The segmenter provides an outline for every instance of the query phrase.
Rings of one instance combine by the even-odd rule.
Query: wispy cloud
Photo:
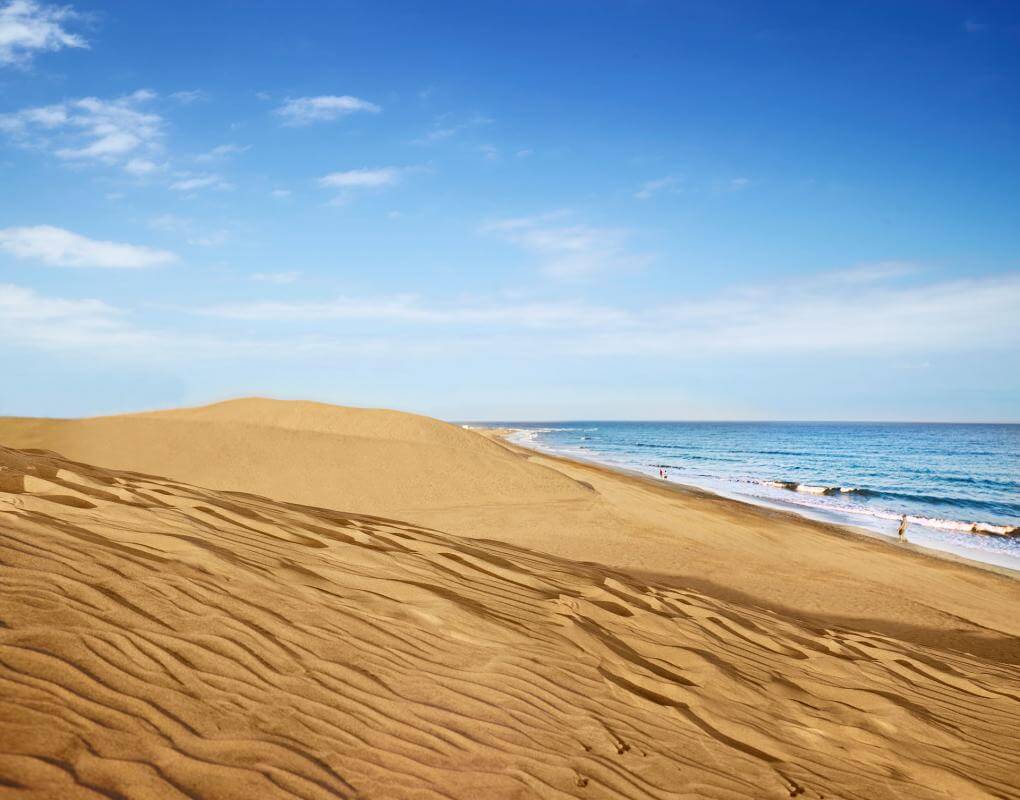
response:
[[[971,18],[966,20],[963,24],[964,31],[969,34],[976,34],[984,32],[988,29],[988,25],[979,22]]]
[[[65,26],[78,20],[82,17],[69,6],[53,6],[28,0],[11,0],[0,5],[0,66],[28,66],[37,53],[58,51],[65,48],[88,48],[88,43],[81,35],[69,32]]]
[[[50,266],[114,268],[141,268],[168,264],[178,259],[174,253],[137,245],[91,239],[61,228],[47,225],[25,227],[0,228],[0,249],[20,259],[39,261]]]
[[[144,158],[132,158],[124,164],[124,170],[130,174],[139,177],[149,176],[166,170],[166,165]]]
[[[209,163],[222,160],[245,152],[249,150],[251,146],[244,146],[230,143],[219,145],[202,154],[195,156],[194,161],[202,163]]]
[[[172,190],[182,192],[194,192],[205,189],[210,189],[223,191],[232,189],[233,185],[217,174],[198,174],[182,173],[168,186]]]
[[[539,259],[543,271],[555,278],[578,278],[600,273],[614,272],[639,268],[650,262],[650,256],[632,253],[627,246],[630,232],[617,228],[602,228],[571,221],[569,212],[554,212],[546,215],[499,220],[487,223],[480,228],[483,233],[495,235],[527,251]]]
[[[898,353],[964,351],[1001,346],[1020,347],[1020,321],[1014,311],[1020,301],[1020,275],[925,283],[907,282],[892,273],[867,266],[858,271],[842,271],[786,283],[725,291],[713,296],[686,299],[652,308],[629,330],[619,330],[587,342],[576,342],[579,350],[609,354],[647,353],[679,357],[754,354],[781,357],[791,354],[834,355],[865,354],[877,360]]]
[[[413,144],[424,145],[435,144],[453,138],[470,129],[491,124],[493,119],[482,115],[475,115],[466,119],[455,120],[450,114],[444,114],[434,120],[431,127],[426,133],[412,141]]]
[[[379,188],[397,184],[402,178],[407,169],[391,166],[371,169],[364,168],[330,173],[318,179],[318,184],[324,188],[352,189]]]
[[[258,272],[250,275],[250,279],[257,282],[280,285],[293,283],[299,280],[302,274],[300,271],[290,270],[291,271],[269,272]]]
[[[1020,345],[1020,274],[959,280],[918,282],[917,277],[880,277],[883,271],[865,267],[808,277],[783,283],[737,288],[661,302],[638,309],[590,304],[573,298],[530,302],[455,298],[430,302],[411,295],[227,303],[186,310],[192,321],[156,331],[132,325],[129,313],[99,301],[52,298],[16,286],[0,286],[0,335],[8,342],[69,351],[89,351],[109,356],[113,345],[119,357],[179,359],[191,363],[197,359],[294,357],[317,358],[330,355],[407,357],[411,353],[449,359],[450,352],[607,358],[655,358],[658,362],[753,357],[786,361],[793,356],[816,358],[865,356],[877,363],[922,363],[941,353],[992,352],[998,347],[1013,353]],[[237,322],[239,335],[225,335],[222,326]]]
[[[348,95],[339,96],[323,95],[324,96],[304,97],[288,99],[273,112],[283,119],[285,125],[294,126],[308,125],[317,122],[330,121],[357,112],[378,113],[382,110],[380,106],[362,99]]]
[[[649,199],[656,194],[675,189],[678,183],[677,179],[671,176],[661,178],[647,181],[635,192],[634,197],[638,199],[645,200]]]
[[[421,328],[414,341],[424,344],[447,330],[470,329],[481,335],[511,335],[515,330],[534,338],[501,340],[500,347],[528,347],[536,352],[598,357],[615,356],[689,359],[755,356],[788,359],[791,355],[824,356],[867,355],[877,361],[907,355],[1020,347],[1020,318],[1013,312],[1020,302],[1020,275],[919,283],[867,265],[859,269],[832,272],[785,283],[719,291],[714,294],[664,301],[638,310],[587,303],[573,299],[536,302],[467,302],[428,303],[412,295],[384,297],[350,297],[292,302],[265,301],[219,304],[195,310],[198,315],[238,321],[301,327],[311,323],[322,336],[325,323],[347,326],[375,323],[400,326],[405,342],[408,329]],[[480,346],[491,347],[495,340],[479,340]]]
[[[198,102],[203,102],[209,99],[208,93],[203,90],[185,90],[171,93],[169,97],[173,100],[183,105],[191,105]]]
[[[319,178],[319,186],[331,188],[342,188],[363,187],[372,188],[390,185],[399,182],[402,170],[395,167],[386,167],[373,169],[358,169],[331,173]]]
[[[48,106],[35,107],[0,115],[0,130],[22,146],[47,151],[66,162],[89,162],[123,166],[150,162],[152,155],[161,151],[164,125],[161,115],[143,109],[157,95],[147,90],[140,90],[128,95],[110,100],[88,97]]]
[[[313,359],[339,355],[354,357],[435,353],[450,350],[434,343],[399,342],[390,338],[367,336],[328,337],[312,334],[285,336],[229,336],[192,330],[148,328],[133,322],[131,313],[96,299],[71,299],[47,296],[33,289],[0,283],[0,338],[5,344],[59,353],[89,354],[94,357],[131,363],[142,362],[150,366],[154,359],[172,363],[222,359],[252,359],[261,363],[272,357],[291,359],[298,357]]]
[[[0,336],[7,342],[38,347],[64,349],[91,345],[97,342],[109,343],[109,337],[123,334],[125,330],[116,309],[97,299],[66,299],[45,296],[31,289],[9,284],[0,284]]]
[[[201,315],[237,320],[282,322],[289,321],[355,320],[418,324],[433,326],[458,325],[491,325],[534,328],[577,327],[594,326],[623,321],[625,316],[619,311],[573,301],[544,303],[540,302],[503,304],[458,302],[444,305],[427,305],[411,294],[389,297],[362,298],[340,297],[325,301],[295,302],[262,301],[211,306],[198,310]]]

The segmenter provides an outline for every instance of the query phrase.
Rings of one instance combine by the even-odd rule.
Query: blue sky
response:
[[[0,414],[81,415],[206,402],[251,393],[406,409],[452,419],[648,418],[1020,420],[1020,8],[1012,2],[690,2],[545,0],[506,2],[197,3],[77,2],[71,5],[0,1]]]

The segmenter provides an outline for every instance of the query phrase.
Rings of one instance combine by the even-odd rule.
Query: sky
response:
[[[1012,1],[862,0],[839,2],[704,0],[473,0],[469,2],[149,2],[0,0],[0,415],[78,416],[187,405],[253,394],[402,409],[454,420],[655,419],[760,419],[1020,421],[1020,5]]]

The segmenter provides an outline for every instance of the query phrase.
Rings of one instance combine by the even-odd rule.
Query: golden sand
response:
[[[798,518],[526,451],[426,417],[301,403],[249,400],[196,409],[85,420],[0,420],[0,553],[0,797],[93,798],[588,798],[761,797],[953,798],[1019,796],[1020,592],[1014,579]]]

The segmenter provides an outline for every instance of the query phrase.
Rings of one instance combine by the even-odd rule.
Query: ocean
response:
[[[531,448],[658,476],[662,468],[670,481],[694,485],[728,496],[794,511],[810,517],[866,528],[895,538],[901,514],[908,517],[907,539],[917,544],[1020,570],[1020,425],[986,424],[762,422],[619,422],[579,421],[540,423],[497,422],[477,426],[514,428],[512,440]]]

